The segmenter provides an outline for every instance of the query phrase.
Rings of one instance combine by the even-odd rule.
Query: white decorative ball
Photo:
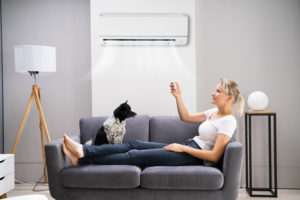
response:
[[[264,110],[268,105],[269,100],[266,94],[260,91],[254,91],[256,92],[252,92],[249,96],[247,102],[249,107],[253,110]]]

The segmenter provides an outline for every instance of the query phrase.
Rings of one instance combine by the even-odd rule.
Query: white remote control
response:
[[[176,89],[176,84],[174,80],[173,83],[175,91],[177,88]]]

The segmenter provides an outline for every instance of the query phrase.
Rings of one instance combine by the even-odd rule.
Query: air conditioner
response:
[[[100,14],[99,37],[100,41],[98,42],[102,45],[186,45],[188,40],[188,16],[183,14],[136,14],[106,13],[104,14]]]

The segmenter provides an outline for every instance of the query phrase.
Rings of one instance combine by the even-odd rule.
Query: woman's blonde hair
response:
[[[223,91],[228,95],[231,95],[235,98],[234,103],[237,103],[236,108],[237,113],[241,116],[242,116],[244,109],[244,98],[241,96],[239,86],[237,83],[232,80],[228,80],[228,79],[221,78],[220,80],[220,84]]]

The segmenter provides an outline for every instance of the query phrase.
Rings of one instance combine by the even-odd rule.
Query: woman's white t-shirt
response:
[[[206,121],[200,124],[199,129],[198,127],[199,136],[196,136],[192,139],[204,150],[211,150],[216,140],[217,136],[219,133],[227,135],[231,138],[237,126],[237,124],[236,120],[233,115],[228,115],[220,118],[214,119],[209,119],[212,114],[218,111],[218,107],[215,107],[204,112],[206,116]]]

